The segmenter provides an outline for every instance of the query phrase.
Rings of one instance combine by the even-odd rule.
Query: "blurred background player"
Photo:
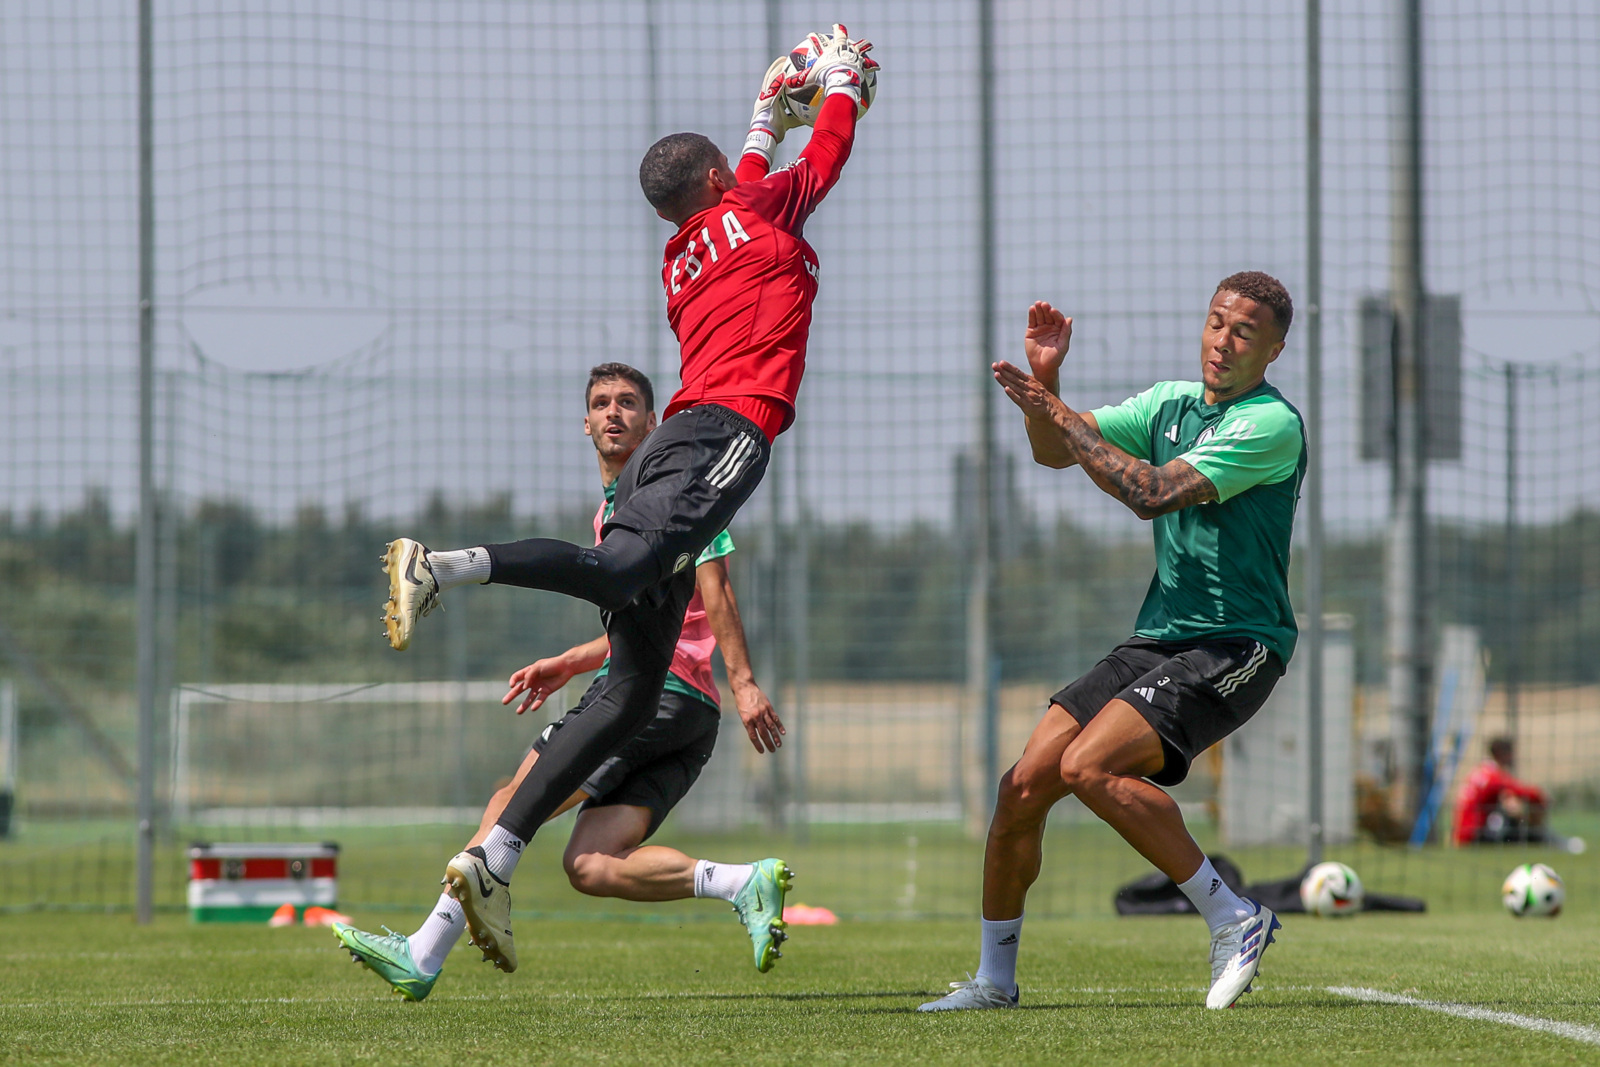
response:
[[[1456,845],[1520,843],[1544,843],[1576,854],[1585,850],[1583,838],[1569,838],[1551,833],[1545,823],[1550,801],[1542,789],[1518,778],[1512,773],[1515,759],[1514,743],[1510,737],[1498,736],[1487,742],[1488,757],[1467,777],[1457,797],[1453,834]]]
[[[1051,806],[1071,793],[1181,888],[1211,928],[1211,980],[1207,1008],[1227,1008],[1248,990],[1278,924],[1273,912],[1229,890],[1185,827],[1180,808],[1161,787],[1182,783],[1194,758],[1248,721],[1269,695],[1293,651],[1297,631],[1286,585],[1293,516],[1306,466],[1305,432],[1298,412],[1265,379],[1266,368],[1281,354],[1292,317],[1291,297],[1278,281],[1257,271],[1224,278],[1212,296],[1202,335],[1201,382],[1163,382],[1119,405],[1080,415],[1058,397],[1060,368],[1071,338],[1071,320],[1043,301],[1030,308],[1024,347],[1032,375],[1004,362],[994,364],[995,379],[1023,412],[1035,462],[1054,469],[1079,465],[1097,486],[1152,523],[1158,564],[1131,638],[1054,696],[1019,760],[1001,780],[985,853],[980,966],[976,976],[919,1010],[934,1011],[1016,1007],[1015,969],[1026,894],[1040,872],[1043,829]]]
[[[439,553],[405,537],[391,543],[383,560],[391,588],[384,621],[393,648],[407,648],[417,621],[434,607],[441,592],[455,586],[493,582],[555,591],[588,600],[602,609],[610,650],[609,669],[583,714],[555,732],[486,835],[448,862],[444,881],[462,905],[473,942],[504,971],[516,968],[507,887],[525,844],[592,774],[654,718],[695,582],[691,564],[728,525],[764,475],[772,441],[793,422],[819,271],[816,254],[802,237],[803,223],[838,179],[851,150],[871,47],[837,27],[813,64],[785,80],[786,59],[775,60],[762,83],[737,172],[710,140],[696,133],[669,134],[647,150],[640,167],[640,185],[651,206],[677,229],[665,248],[662,274],[669,322],[681,345],[681,387],[668,405],[661,425],[624,465],[615,485],[613,511],[592,548],[544,538]],[[794,120],[779,98],[785,88],[825,93],[811,139],[794,164],[769,174],[774,146]]]
[[[655,718],[616,755],[606,760],[556,812],[583,804],[564,856],[564,867],[574,888],[589,895],[649,902],[705,897],[730,901],[750,933],[757,970],[770,971],[785,937],[782,910],[788,878],[783,860],[771,858],[753,863],[717,863],[693,859],[672,848],[643,845],[698,778],[716,743],[721,701],[712,671],[711,652],[720,647],[740,718],[757,752],[776,751],[785,728],[755,680],[725,559],[735,548],[725,530],[701,554],[695,568],[696,592],[689,605]],[[653,386],[645,375],[627,364],[609,363],[592,368],[586,390],[585,430],[596,450],[605,499],[593,519],[597,538],[611,511],[616,482],[624,465],[656,426]],[[369,933],[336,923],[335,936],[352,954],[410,1000],[421,1000],[431,992],[446,958],[466,928],[460,904],[445,892],[427,921],[411,936]],[[603,636],[514,672],[503,704],[522,698],[517,714],[536,710],[578,673],[600,671],[586,694],[563,719],[546,727],[510,782],[491,798],[471,845],[481,844],[555,732],[586,713],[606,674],[607,639]]]

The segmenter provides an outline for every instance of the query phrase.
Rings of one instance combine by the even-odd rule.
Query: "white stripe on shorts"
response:
[[[707,481],[719,490],[726,488],[742,474],[755,450],[755,444],[749,435],[741,432],[707,475]]]
[[[1241,686],[1252,678],[1266,658],[1267,651],[1262,643],[1256,642],[1254,650],[1243,665],[1221,679],[1216,687],[1221,696],[1230,696]]]

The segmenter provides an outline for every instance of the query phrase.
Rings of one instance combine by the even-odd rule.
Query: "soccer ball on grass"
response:
[[[779,97],[781,106],[803,126],[813,127],[824,100],[823,86],[814,85],[799,89],[784,88]],[[822,48],[832,40],[832,32],[818,32],[809,35],[791,50],[784,74],[786,78],[804,74],[818,58]],[[857,111],[857,119],[865,115],[874,100],[878,80],[876,68],[868,68],[863,79],[861,98]]]
[[[1519,865],[1506,878],[1502,887],[1502,901],[1507,910],[1515,917],[1555,917],[1561,910],[1565,897],[1564,882],[1551,868],[1541,863]]]
[[[1322,917],[1343,917],[1353,915],[1362,910],[1364,902],[1364,889],[1356,872],[1345,864],[1330,861],[1315,865],[1306,874],[1301,883],[1300,896],[1306,913]]]

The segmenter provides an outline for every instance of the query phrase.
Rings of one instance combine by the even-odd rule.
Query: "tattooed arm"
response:
[[[1190,506],[1219,499],[1213,483],[1183,459],[1175,459],[1160,467],[1134,457],[1104,440],[1090,423],[1036,379],[1010,364],[1002,361],[993,365],[995,378],[1012,401],[1029,417],[1030,434],[1048,424],[1058,433],[1061,445],[1100,488],[1126,505],[1142,519],[1149,519]]]

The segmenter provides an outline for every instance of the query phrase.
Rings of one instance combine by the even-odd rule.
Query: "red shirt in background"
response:
[[[1480,764],[1469,776],[1463,785],[1456,802],[1453,836],[1456,844],[1469,844],[1475,841],[1478,831],[1484,826],[1488,816],[1501,802],[1502,795],[1512,795],[1534,804],[1547,805],[1546,793],[1536,787],[1526,784],[1509,773],[1492,758]]]
[[[821,108],[811,139],[794,163],[768,175],[766,158],[756,153],[745,154],[736,171],[739,182],[718,204],[688,219],[666,245],[662,273],[669,321],[682,349],[681,386],[665,409],[664,418],[697,404],[717,403],[739,412],[759,425],[770,441],[793,422],[795,402],[803,371],[819,270],[816,253],[802,237],[803,223],[836,182],[852,149],[857,106],[847,93],[830,96]]]

